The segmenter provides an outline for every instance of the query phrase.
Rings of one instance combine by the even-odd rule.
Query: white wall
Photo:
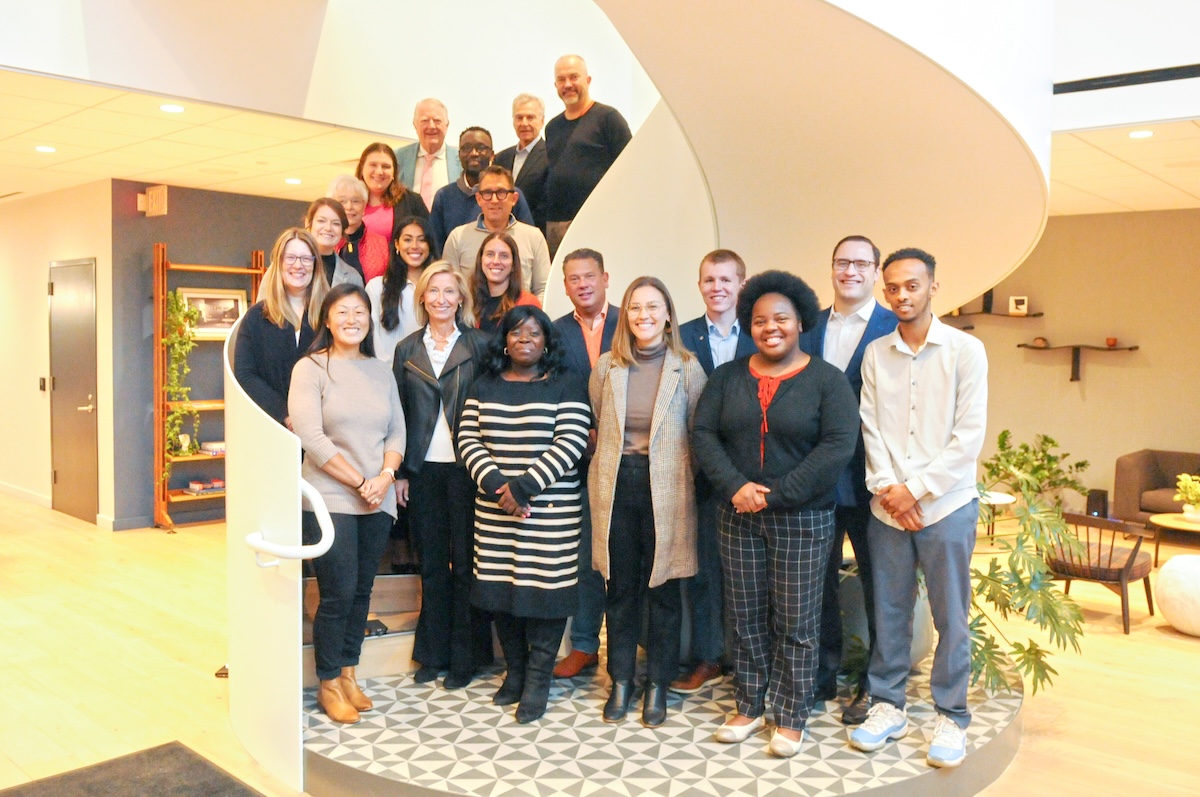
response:
[[[113,449],[112,316],[111,311],[112,237],[110,181],[105,180],[62,191],[6,203],[0,218],[0,285],[0,340],[7,341],[0,362],[0,382],[5,400],[0,415],[0,436],[6,456],[0,457],[0,489],[49,507],[51,499],[50,393],[38,391],[38,378],[49,376],[49,321],[47,291],[49,262],[83,258],[96,258],[99,473],[99,515],[111,524],[114,504]]]

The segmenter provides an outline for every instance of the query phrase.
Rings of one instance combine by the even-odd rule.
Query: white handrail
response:
[[[264,540],[262,532],[254,532],[244,537],[248,547],[255,551],[256,561],[260,568],[279,566],[279,559],[313,559],[325,554],[331,547],[334,541],[335,533],[331,518],[324,501],[317,489],[301,477],[299,484],[301,493],[307,498],[321,530],[321,539],[316,543],[311,545],[289,546]],[[277,558],[264,560],[263,553]]]

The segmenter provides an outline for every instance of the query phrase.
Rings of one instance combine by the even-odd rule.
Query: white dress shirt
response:
[[[985,441],[987,405],[987,361],[984,346],[978,339],[933,318],[924,346],[914,353],[901,337],[899,329],[867,345],[861,371],[863,382],[860,408],[866,456],[866,486],[873,495],[893,484],[905,484],[920,504],[925,526],[931,525],[977,497],[976,484],[977,460]],[[873,515],[885,524],[901,528],[882,508],[877,495],[871,503]]]
[[[434,192],[450,183],[448,175],[446,146],[444,142],[442,146],[434,155],[432,181],[432,185]],[[426,162],[426,153],[423,148],[418,147],[417,156],[413,180],[413,190],[420,193]]]
[[[453,439],[446,419],[444,401],[439,406],[437,421],[424,460],[428,462],[451,463],[456,461]],[[432,365],[435,377],[440,378],[441,373],[456,342],[461,335],[461,330],[456,326],[442,350],[438,350],[430,329],[426,325],[423,341]]]
[[[823,343],[822,358],[845,373],[854,353],[866,330],[869,321],[878,302],[872,298],[855,312],[844,315],[831,308],[829,314]]]
[[[515,181],[520,172],[532,149],[541,139],[538,137],[531,141],[524,147],[518,147],[514,157],[514,163],[512,172],[514,181]]]

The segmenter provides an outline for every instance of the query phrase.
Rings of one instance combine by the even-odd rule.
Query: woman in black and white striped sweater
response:
[[[520,702],[515,717],[523,724],[537,719],[545,712],[554,660],[568,617],[575,613],[582,498],[578,464],[587,445],[591,415],[583,379],[563,369],[561,349],[552,321],[538,307],[517,306],[505,315],[492,347],[489,374],[476,380],[467,398],[458,435],[459,454],[478,488],[475,503],[475,580],[471,594],[474,605],[492,613],[508,667],[505,681],[493,700],[498,706]]]

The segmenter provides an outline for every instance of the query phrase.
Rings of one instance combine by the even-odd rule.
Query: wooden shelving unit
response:
[[[1029,343],[1019,343],[1016,347],[1036,351],[1049,351],[1070,349],[1072,353],[1071,374],[1069,381],[1076,382],[1081,380],[1081,350],[1109,352],[1128,351],[1135,351],[1139,349],[1138,345],[1128,346],[1101,346],[1085,344],[1075,344],[1051,346],[1040,346]]]
[[[252,303],[257,293],[264,271],[264,253],[260,250],[252,251],[250,268],[215,265],[179,264],[169,262],[165,243],[156,243],[153,248],[154,332],[154,441],[154,474],[155,482],[154,525],[161,528],[173,529],[176,525],[169,511],[172,504],[224,499],[224,490],[200,495],[189,494],[183,489],[171,489],[169,481],[158,478],[167,463],[176,463],[224,460],[224,455],[195,454],[178,456],[167,454],[167,442],[163,431],[166,417],[172,409],[182,406],[189,406],[199,412],[224,412],[224,399],[202,399],[183,402],[165,400],[164,396],[167,362],[167,353],[163,343],[170,272],[185,272],[228,275],[249,278],[250,288],[248,299]]]

